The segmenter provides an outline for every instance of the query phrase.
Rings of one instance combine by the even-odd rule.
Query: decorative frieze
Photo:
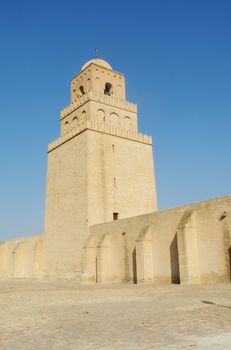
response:
[[[106,95],[95,91],[90,91],[80,97],[74,102],[69,105],[62,110],[61,109],[60,118],[61,120],[78,108],[78,107],[82,105],[89,100],[90,100],[107,104],[111,106],[117,107],[133,112],[137,113],[137,105],[128,101],[119,99],[115,97]]]
[[[120,137],[125,138],[143,143],[150,144],[151,146],[152,142],[152,137],[141,133],[137,133],[118,128],[108,125],[104,123],[98,123],[94,121],[88,121],[86,120],[82,122],[77,126],[72,128],[72,130],[68,132],[54,141],[48,145],[48,152],[49,152],[56,148],[87,129],[105,133],[106,134],[114,135]]]

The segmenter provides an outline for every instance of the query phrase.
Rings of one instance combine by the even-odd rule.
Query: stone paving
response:
[[[231,285],[212,285],[192,286],[170,285],[166,286],[122,284],[118,285],[99,285],[85,286],[72,282],[65,281],[55,282],[13,281],[9,282],[0,282],[0,350],[54,350],[121,349],[199,349],[222,350],[231,349]]]

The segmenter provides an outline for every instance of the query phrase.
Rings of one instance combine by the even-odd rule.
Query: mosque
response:
[[[48,160],[45,214],[45,228],[43,234],[0,242],[0,279],[18,278],[37,279],[75,279],[82,283],[106,283],[121,282],[163,284],[180,283],[194,284],[207,283],[230,283],[231,271],[231,199],[230,195],[162,211],[158,211],[151,136],[140,133],[138,129],[137,106],[126,100],[125,78],[123,74],[113,70],[110,64],[104,60],[96,58],[84,64],[80,71],[71,81],[71,103],[60,112],[60,136],[48,145]]]

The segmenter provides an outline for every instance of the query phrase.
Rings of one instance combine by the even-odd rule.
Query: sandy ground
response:
[[[90,349],[197,349],[223,350],[231,349],[231,285],[201,286],[184,286],[176,285],[164,286],[146,285],[142,286],[129,284],[81,286],[73,282],[46,282],[17,281],[13,282],[0,282],[0,350],[36,350],[55,349],[59,350]]]

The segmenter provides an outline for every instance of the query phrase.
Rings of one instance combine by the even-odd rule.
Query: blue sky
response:
[[[0,239],[42,232],[43,228],[47,152],[47,144],[59,136],[59,111],[69,103],[69,81],[79,70],[83,63],[94,56],[94,48],[99,48],[101,57],[109,61],[113,68],[125,74],[127,83],[127,99],[138,104],[139,112],[139,130],[153,136],[155,162],[159,204],[160,209],[202,200],[230,193],[231,103],[231,0],[195,0],[91,1],[58,0],[38,1],[0,1],[0,41],[1,45],[0,64],[1,126],[0,149],[1,164],[0,181],[1,196],[0,207],[1,216]]]

